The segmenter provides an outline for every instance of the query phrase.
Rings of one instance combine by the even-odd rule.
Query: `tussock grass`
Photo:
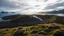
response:
[[[25,26],[21,28],[23,29],[18,29],[19,27],[14,28],[10,28],[0,29],[0,36],[14,36],[14,35],[17,31],[18,33],[22,31],[24,31],[21,33],[24,33],[20,35],[22,36],[32,36],[33,35],[34,36],[39,35],[43,36],[41,35],[45,36],[42,34],[38,34],[39,32],[44,31],[48,34],[46,35],[49,36],[53,36],[53,34],[57,31],[63,30],[64,32],[64,25],[60,24],[54,24],[50,23],[52,24],[40,24],[33,26]],[[52,27],[52,30],[50,30],[50,27]],[[54,27],[56,26],[60,28],[58,28]],[[48,31],[49,29],[50,31]],[[48,32],[46,32],[47,30]],[[36,32],[38,33],[35,33]],[[34,33],[36,34],[33,34]],[[46,31],[45,31],[45,30],[46,30]]]

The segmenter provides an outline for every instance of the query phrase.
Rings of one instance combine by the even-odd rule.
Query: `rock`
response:
[[[45,28],[45,26],[40,27],[43,28]]]
[[[54,36],[64,36],[64,31],[56,31],[58,32],[54,33]]]
[[[24,36],[24,31],[19,30],[15,32],[14,35],[15,36]]]
[[[44,31],[40,31],[38,34],[46,35],[48,34]]]
[[[52,26],[47,29],[54,29],[52,30],[56,29],[60,29],[60,27],[58,26]]]
[[[31,27],[30,30],[33,30],[34,28],[35,27]]]
[[[48,32],[49,32],[56,29],[60,29],[60,27],[58,26],[51,26],[47,29],[43,31]]]
[[[31,34],[35,34],[39,32],[36,30],[35,30],[31,32]]]
[[[21,25],[18,29],[23,29]]]

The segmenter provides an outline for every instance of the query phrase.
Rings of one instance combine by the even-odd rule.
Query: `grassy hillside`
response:
[[[16,27],[15,28],[3,28],[3,29],[0,29],[0,36],[55,36],[55,35],[59,35],[59,34],[54,34],[58,32],[62,33],[63,35],[64,33],[61,32],[64,32],[64,25],[61,25],[61,24],[55,24],[55,23],[51,23],[51,24],[39,24],[39,25],[34,25],[34,26],[23,26],[23,27],[22,26]],[[61,35],[61,34],[60,35]]]
[[[13,15],[11,16],[7,16],[2,18],[2,19],[7,20],[12,20],[10,21],[4,22],[0,22],[0,36],[64,36],[63,33],[64,35],[64,19],[63,21],[64,17],[57,16],[49,15],[34,15],[42,19],[44,21],[41,21],[33,17],[33,15],[21,15],[23,16],[19,15]]]

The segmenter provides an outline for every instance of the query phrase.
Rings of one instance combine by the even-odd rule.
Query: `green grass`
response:
[[[20,35],[26,36],[30,36],[34,35],[32,36],[40,35],[42,34],[37,34],[41,31],[43,31],[49,29],[49,27],[56,26],[61,28],[56,29],[58,28],[56,28],[54,29],[48,32],[47,31],[47,36],[53,36],[53,35],[56,31],[63,30],[64,32],[64,25],[60,24],[55,24],[57,25],[51,24],[41,24],[33,26],[28,26],[20,27],[10,28],[0,29],[0,36],[14,36],[15,32],[20,31],[20,32],[23,31],[22,33],[24,33]],[[36,33],[32,31],[37,31],[37,33]],[[32,32],[34,33],[36,34],[32,34]],[[23,29],[18,29],[21,28]]]

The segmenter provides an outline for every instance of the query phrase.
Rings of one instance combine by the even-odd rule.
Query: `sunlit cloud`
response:
[[[64,0],[0,0],[0,10],[11,11],[19,12],[27,14],[37,13],[40,12],[44,12],[49,11],[58,10],[64,9],[63,6],[64,8]],[[61,9],[59,9],[59,8],[60,8]]]

